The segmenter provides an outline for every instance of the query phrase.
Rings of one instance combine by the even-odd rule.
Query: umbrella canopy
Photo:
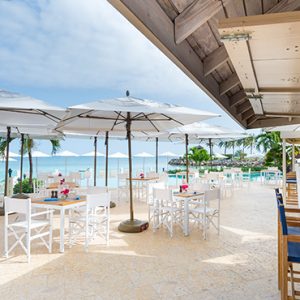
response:
[[[214,154],[214,157],[218,159],[227,159],[228,157],[219,153],[215,153],[217,154]]]
[[[135,154],[134,157],[147,158],[151,158],[155,156],[151,154],[146,152],[140,152],[142,153]]]
[[[95,156],[95,152],[93,151],[80,155],[82,156],[86,156],[90,157]],[[105,155],[104,154],[97,151],[96,152],[96,156],[100,157],[104,157]]]
[[[100,131],[111,132],[125,132],[128,140],[129,174],[130,219],[123,222],[119,225],[119,230],[126,232],[139,232],[148,228],[148,223],[134,219],[133,204],[132,175],[131,131],[144,132],[160,132],[172,128],[207,119],[218,116],[218,115],[211,113],[189,108],[130,97],[128,90],[126,93],[127,97],[107,100],[101,100],[74,106],[68,108],[68,111],[56,129],[61,132],[68,131],[89,134],[96,137]]]
[[[116,153],[110,155],[109,157],[111,158],[115,158],[119,159],[124,158],[128,158],[128,155],[120,152],[116,152]]]
[[[45,102],[41,100],[11,92],[3,90],[0,90],[0,116],[1,124],[8,126],[43,126],[49,125],[55,127],[58,121],[62,118],[65,113],[65,109],[56,106],[50,105]]]
[[[39,151],[32,151],[32,157],[38,158],[43,157],[49,157],[51,156],[43,152]],[[26,154],[25,157],[28,157],[28,154]]]
[[[172,152],[166,151],[168,152],[164,152],[160,154],[159,155],[159,156],[164,157],[177,157],[181,156]]]
[[[9,151],[9,157],[20,157],[20,155],[16,153]]]
[[[64,151],[58,152],[54,155],[56,156],[65,157],[78,157],[79,155],[73,152],[66,150]]]
[[[107,100],[101,100],[74,106],[69,107],[68,111],[61,122],[58,124],[57,129],[66,132],[70,132],[85,133],[93,135],[97,135],[101,132],[110,131],[127,131],[126,126],[129,112],[130,113],[131,127],[131,131],[148,132],[157,132],[184,125],[193,122],[207,119],[218,116],[217,114],[179,106],[170,104],[162,103],[130,97],[124,98],[118,98]]]
[[[13,162],[18,161],[16,159],[12,158],[10,158],[9,156],[8,161]],[[5,162],[6,160],[6,159],[2,157],[1,160],[1,162]]]

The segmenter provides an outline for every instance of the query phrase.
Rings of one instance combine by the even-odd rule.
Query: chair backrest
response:
[[[110,206],[110,198],[111,200],[110,192],[101,192],[103,193],[92,194],[88,194],[86,199],[87,203],[87,209],[93,209],[99,207],[104,207],[109,208]]]
[[[277,201],[279,214],[281,226],[283,236],[288,234],[288,230],[287,225],[285,211],[284,205],[282,201],[282,197],[281,194],[276,194]]]
[[[87,194],[93,194],[104,193],[108,192],[108,187],[101,187],[95,186],[91,186],[87,188]]]
[[[207,183],[202,183],[198,181],[194,181],[190,184],[189,185],[189,189],[193,191],[205,191],[210,189],[210,185]]]
[[[205,203],[209,206],[211,202],[217,200],[218,202],[218,207],[219,209],[221,196],[220,188],[213,188],[215,189],[207,190],[205,192],[205,197],[204,195]]]
[[[154,201],[160,202],[165,204],[169,204],[173,203],[173,193],[172,189],[166,188],[163,189],[159,188],[153,188],[153,197]]]
[[[4,197],[5,207],[5,211],[7,214],[14,213],[12,212],[28,215],[32,214],[31,213],[31,200],[30,198],[26,199],[13,198],[9,197]]]
[[[153,171],[148,172],[146,173],[146,177],[153,178],[159,178],[159,174]]]

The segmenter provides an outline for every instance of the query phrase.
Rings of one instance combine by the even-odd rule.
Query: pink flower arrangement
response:
[[[63,185],[65,183],[65,179],[64,178],[60,180],[60,185]]]
[[[185,192],[188,188],[188,184],[183,184],[182,187],[182,188]]]
[[[144,178],[144,173],[142,171],[140,174],[140,178]]]
[[[70,190],[69,189],[65,189],[61,191],[61,195],[62,194],[66,196],[69,194]]]

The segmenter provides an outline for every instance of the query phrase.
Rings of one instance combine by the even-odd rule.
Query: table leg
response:
[[[189,202],[188,200],[184,200],[184,235],[187,236],[189,235]]]
[[[65,211],[63,207],[60,212],[60,252],[63,253],[64,251],[64,239],[65,227],[64,229],[65,221]]]

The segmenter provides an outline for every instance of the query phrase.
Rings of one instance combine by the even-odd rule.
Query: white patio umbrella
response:
[[[32,151],[31,155],[34,159],[35,157],[35,162],[36,176],[38,176],[38,158],[46,157],[50,157],[51,156],[43,152],[39,151]],[[28,157],[28,154],[27,154],[23,157]]]
[[[135,153],[134,157],[141,158],[143,158],[143,172],[147,171],[145,169],[145,159],[148,158],[152,158],[155,156],[151,154],[146,152],[141,152],[136,154]]]
[[[95,155],[94,151],[93,151],[80,155],[82,156],[89,157],[93,157]],[[97,157],[104,157],[105,155],[104,154],[97,151],[96,154]]]
[[[11,127],[16,126],[33,126],[37,128],[46,126],[48,125],[54,128],[65,113],[65,109],[55,106],[50,105],[38,99],[36,99],[0,89],[0,116],[1,124],[6,126],[7,130],[7,135],[6,137],[9,142],[11,137]],[[5,180],[4,195],[7,195],[8,164],[8,161],[5,166]],[[7,161],[9,158],[9,143],[6,150],[6,155]]]
[[[164,157],[166,157],[166,161],[167,171],[168,169],[168,162],[170,157],[179,157],[179,155],[169,151],[165,152],[164,152],[159,155],[159,156]]]
[[[20,155],[16,153],[9,151],[9,157],[14,157],[12,158],[20,157]]]
[[[65,157],[65,176],[67,173],[67,161],[68,157],[78,157],[79,155],[73,152],[66,150],[59,152],[54,155],[55,156],[61,157]]]
[[[188,182],[189,177],[188,175],[189,171],[188,148],[189,143],[193,143],[198,144],[202,141],[207,140],[209,144],[211,161],[212,159],[212,141],[217,139],[221,140],[226,139],[233,139],[246,137],[248,134],[234,130],[221,126],[217,126],[208,124],[204,122],[196,122],[194,123],[179,127],[168,130],[162,133],[153,133],[148,136],[148,141],[152,141],[156,140],[167,142],[174,142],[185,143],[186,161],[186,177]]]
[[[115,152],[117,153],[114,153],[110,155],[109,154],[109,158],[113,158],[117,159],[117,171],[118,169],[117,173],[119,173],[120,170],[119,165],[119,159],[128,159],[128,155],[120,152]]]
[[[125,98],[118,98],[107,100],[102,100],[69,107],[68,112],[57,126],[57,130],[91,134],[96,135],[100,130],[108,132],[114,131],[117,132],[126,132],[128,141],[129,171],[130,219],[123,222],[119,225],[119,230],[125,232],[139,232],[148,228],[148,223],[134,219],[132,184],[132,164],[131,141],[131,131],[145,132],[162,131],[182,125],[211,118],[217,116],[216,114],[178,106],[174,105],[161,103],[130,97],[128,91]]]
[[[214,157],[218,159],[227,159],[228,157],[222,154],[218,153],[214,154]]]

